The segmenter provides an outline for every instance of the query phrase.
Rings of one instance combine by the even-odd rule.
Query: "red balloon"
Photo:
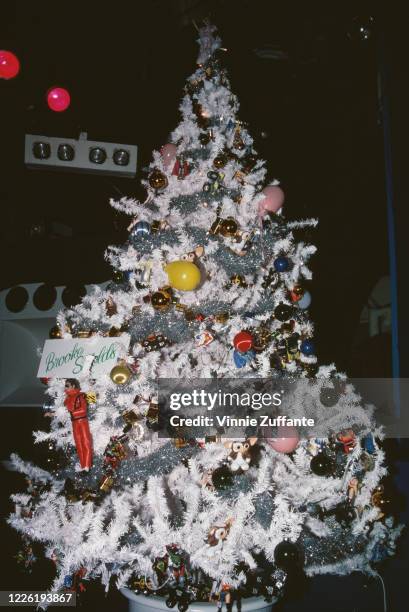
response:
[[[70,96],[69,92],[65,89],[60,87],[54,87],[49,89],[47,93],[47,103],[50,109],[56,112],[60,112],[64,111],[69,107],[70,103]]]
[[[252,348],[254,341],[252,334],[246,331],[241,331],[234,337],[233,342],[235,348],[240,352],[247,352]]]
[[[0,50],[0,78],[9,79],[13,78],[19,73],[20,67],[20,63],[16,55],[9,51],[4,50]]]

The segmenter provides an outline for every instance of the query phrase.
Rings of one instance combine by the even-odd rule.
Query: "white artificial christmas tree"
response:
[[[265,163],[257,157],[250,134],[237,117],[238,105],[220,61],[223,51],[213,26],[200,29],[198,66],[187,82],[181,108],[182,120],[161,152],[154,151],[146,182],[148,196],[143,203],[125,197],[111,205],[132,218],[127,242],[122,247],[110,247],[106,255],[115,270],[114,280],[105,291],[98,287],[75,308],[60,313],[58,320],[62,338],[130,334],[130,347],[111,374],[93,377],[92,365],[67,384],[73,388],[72,416],[88,424],[92,442],[92,467],[83,458],[78,465],[65,380],[49,379],[47,412],[52,414],[50,432],[35,432],[35,441],[51,443],[64,458],[50,474],[12,456],[13,467],[29,477],[28,493],[13,496],[17,509],[8,522],[29,540],[44,543],[46,555],[55,560],[57,572],[51,591],[63,590],[87,575],[108,585],[113,575],[117,586],[158,592],[183,611],[191,599],[224,598],[228,608],[236,595],[258,594],[271,598],[281,594],[290,573],[303,567],[307,575],[322,573],[344,574],[357,570],[372,572],[372,563],[392,553],[400,529],[383,516],[380,480],[386,474],[383,452],[375,440],[382,436],[380,429],[371,433],[372,413],[334,366],[318,368],[313,342],[313,325],[309,318],[308,261],[316,247],[298,239],[299,233],[317,224],[314,219],[289,223],[282,213],[282,193],[277,181],[267,184]],[[328,432],[327,436],[297,439],[291,449],[262,438],[231,441],[228,449],[225,440],[195,441],[161,439],[156,431],[158,378],[218,379],[242,377],[299,380],[292,397],[293,415],[301,417],[308,409]]]

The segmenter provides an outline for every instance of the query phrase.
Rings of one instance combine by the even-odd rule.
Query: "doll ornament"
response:
[[[227,444],[231,451],[228,457],[228,459],[230,466],[230,470],[235,473],[239,474],[248,470],[251,462],[251,447],[253,447],[257,441],[257,438],[247,438],[244,442],[236,440]]]
[[[218,525],[211,527],[210,532],[209,530],[207,542],[210,547],[215,547],[217,546],[222,547],[223,543],[226,539],[229,533],[232,523],[232,519],[228,519],[224,525]]]
[[[87,415],[87,404],[86,395],[81,392],[77,379],[66,379],[65,386],[65,396],[64,404],[70,413],[71,417],[73,434],[75,444],[81,467],[83,470],[88,471],[92,465],[93,450],[92,449],[92,440]]]

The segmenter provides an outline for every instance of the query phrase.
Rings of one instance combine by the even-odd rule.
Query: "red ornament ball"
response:
[[[9,79],[13,78],[19,73],[20,67],[20,63],[16,55],[9,51],[4,50],[0,50],[0,78]]]
[[[54,87],[49,89],[47,93],[47,103],[50,109],[56,112],[60,112],[64,111],[69,107],[71,99],[69,93],[66,89],[59,87]]]
[[[235,349],[241,352],[247,352],[252,348],[254,343],[254,339],[251,333],[246,331],[240,331],[234,338],[233,342]]]

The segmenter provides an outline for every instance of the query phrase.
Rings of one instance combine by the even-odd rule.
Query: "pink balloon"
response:
[[[287,454],[293,452],[297,447],[299,443],[299,437],[297,429],[293,427],[287,426],[278,427],[278,437],[274,438],[267,438],[266,441],[272,449],[273,448],[276,452]]]
[[[64,111],[69,107],[70,103],[70,96],[69,92],[65,89],[60,87],[54,87],[49,89],[47,93],[47,103],[50,109],[56,112],[60,112]]]
[[[172,165],[174,161],[176,158],[177,146],[172,143],[166,143],[161,149],[161,154],[163,162],[163,165],[167,168]]]
[[[285,197],[282,189],[277,186],[269,185],[262,190],[264,197],[259,203],[258,206],[258,214],[260,218],[264,217],[267,212],[277,212],[283,205]]]

